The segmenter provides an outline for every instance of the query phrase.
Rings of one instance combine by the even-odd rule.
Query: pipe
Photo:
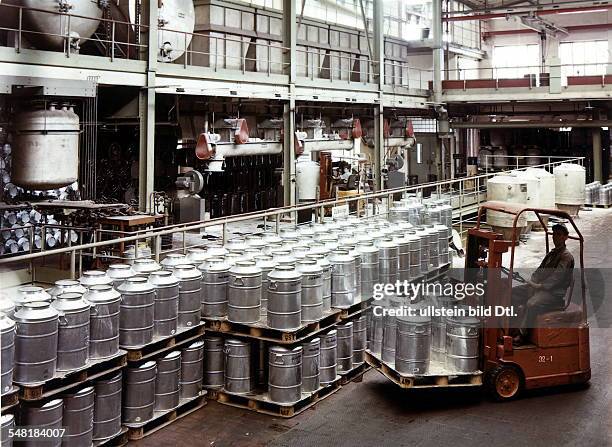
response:
[[[249,143],[239,144],[227,143],[229,144],[217,143],[215,146],[215,156],[210,160],[213,161],[221,158],[243,156],[270,155],[277,155],[282,153],[283,149],[283,144],[279,142],[247,142]]]
[[[530,29],[517,29],[513,30],[504,30],[483,32],[481,36],[485,39],[495,36],[509,35],[526,34],[537,34],[537,31]],[[600,24],[581,25],[569,26],[563,27],[569,32],[573,32],[593,30],[603,30],[612,29],[612,23],[604,23]]]
[[[432,47],[433,51],[433,102],[439,105],[442,101],[442,72],[444,68],[444,56],[442,46],[442,6],[441,1],[432,1],[432,17],[433,39],[433,43]]]
[[[570,121],[542,122],[511,122],[469,123],[450,123],[451,127],[457,129],[465,128],[470,129],[481,129],[504,128],[558,128],[571,127],[584,128],[607,127],[612,126],[612,121],[606,120],[585,120],[583,121]]]
[[[529,10],[499,13],[477,14],[472,14],[470,15],[445,17],[441,20],[450,22],[457,21],[486,20],[492,19],[505,18],[511,16],[523,15],[529,13]],[[584,12],[595,11],[600,11],[604,9],[612,9],[612,5],[599,5],[601,6],[578,7],[568,8],[546,9],[533,11],[539,16],[546,15],[554,15],[564,13]],[[435,5],[438,2],[434,2]]]

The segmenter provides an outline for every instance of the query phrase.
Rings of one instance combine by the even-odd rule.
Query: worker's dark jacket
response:
[[[574,258],[564,245],[563,247],[553,249],[547,254],[538,268],[531,277],[531,280],[536,283],[542,284],[543,288],[554,296],[563,297],[570,284],[573,272],[574,264]]]

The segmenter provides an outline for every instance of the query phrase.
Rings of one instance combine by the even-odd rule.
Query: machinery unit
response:
[[[177,220],[180,223],[197,222],[205,220],[205,201],[197,194],[204,188],[204,180],[202,174],[197,171],[193,170],[185,173],[178,177],[175,183],[177,189],[177,193],[174,202],[174,208]]]

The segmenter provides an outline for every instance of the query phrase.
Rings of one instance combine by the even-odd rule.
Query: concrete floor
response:
[[[479,389],[445,389],[414,391],[402,390],[375,371],[366,372],[363,382],[350,384],[300,415],[288,420],[271,417],[211,402],[203,409],[134,444],[138,446],[180,445],[184,442],[193,445],[224,446],[351,446],[467,446],[496,444],[523,446],[612,446],[612,387],[609,382],[612,378],[612,304],[610,299],[612,288],[611,264],[609,260],[612,229],[612,210],[597,210],[582,211],[577,223],[585,238],[585,265],[591,269],[587,275],[590,295],[597,312],[591,318],[591,356],[592,378],[588,386],[568,387],[530,392],[521,399],[503,404],[491,402]],[[536,266],[543,255],[537,248],[542,235],[536,235],[516,252],[522,267]],[[568,246],[578,260],[577,244],[571,242]]]

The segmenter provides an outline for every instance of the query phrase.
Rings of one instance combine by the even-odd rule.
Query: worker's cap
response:
[[[561,223],[556,223],[558,224],[553,225],[552,229],[553,233],[554,231],[558,231],[562,232],[565,236],[569,235],[569,232],[566,226],[567,225],[565,225]]]

